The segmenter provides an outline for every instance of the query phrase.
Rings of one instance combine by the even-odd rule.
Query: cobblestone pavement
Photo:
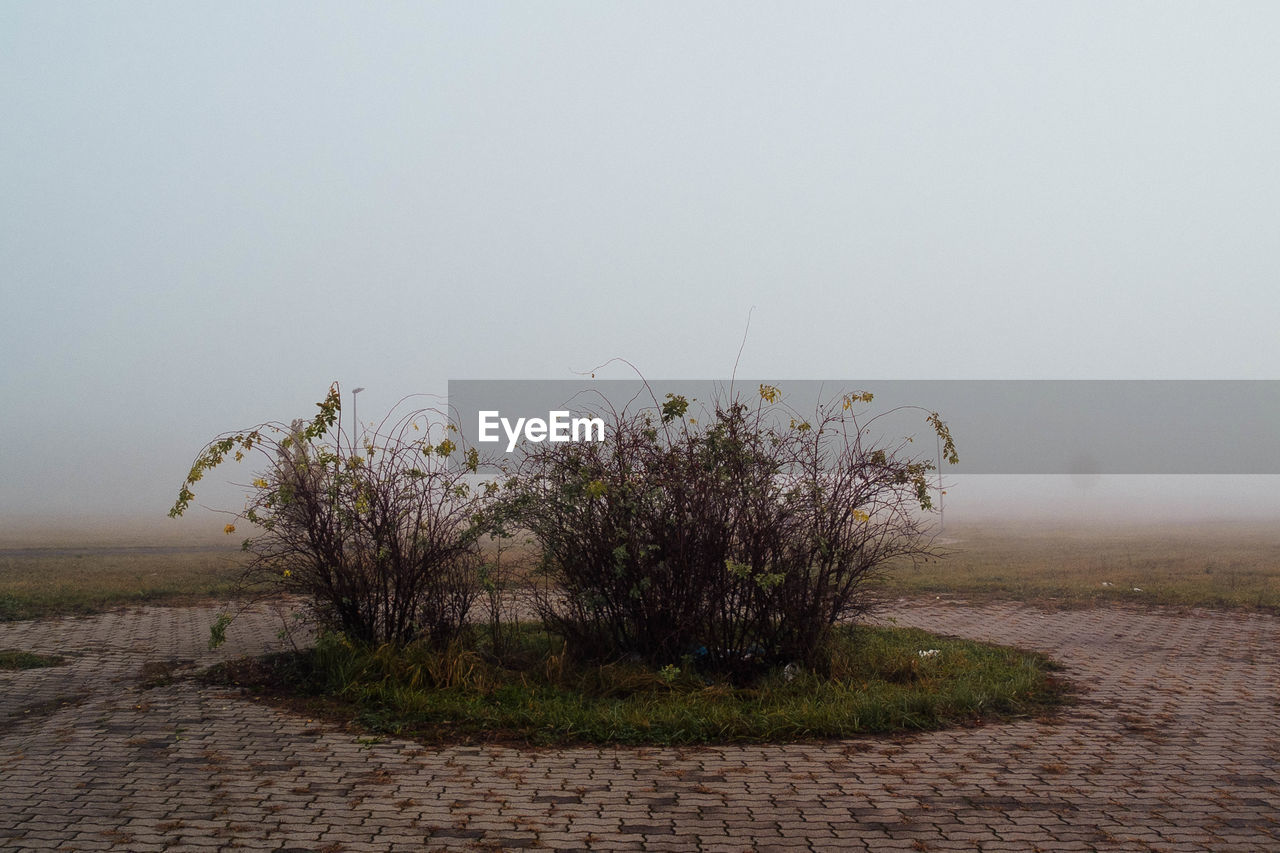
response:
[[[0,674],[0,849],[247,850],[592,849],[701,850],[1241,850],[1280,850],[1280,619],[1261,615],[1100,609],[1051,613],[1012,604],[969,606],[902,602],[891,611],[899,623],[1043,650],[1063,661],[1083,700],[1052,722],[1023,721],[909,737],[784,746],[522,750],[503,747],[425,749],[401,740],[375,743],[185,680],[143,690],[139,677],[145,662],[206,662],[278,646],[275,621],[265,612],[251,613],[230,627],[228,646],[215,655],[206,649],[210,609],[146,608],[95,616],[0,625],[0,647],[64,653],[68,666]]]

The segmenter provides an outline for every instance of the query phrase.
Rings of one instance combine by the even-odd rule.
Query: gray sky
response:
[[[727,377],[751,306],[757,307],[739,374],[784,378],[1280,378],[1280,231],[1280,4],[1260,3],[450,3],[446,4],[0,2],[0,514],[163,514],[197,449],[219,431],[307,414],[333,380],[365,388],[360,412],[378,413],[406,393],[442,393],[451,378],[568,378],[614,356],[627,357],[651,377]]]

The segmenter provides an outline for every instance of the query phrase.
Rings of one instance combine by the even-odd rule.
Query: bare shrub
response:
[[[636,412],[607,413],[612,423],[604,442],[537,445],[521,462],[503,497],[503,512],[508,521],[530,532],[540,546],[548,587],[537,603],[542,618],[578,656],[594,659],[639,658],[655,666],[692,662],[741,677],[780,661],[814,662],[831,626],[863,611],[862,582],[894,560],[932,554],[917,514],[932,507],[927,475],[933,464],[903,457],[905,443],[889,448],[867,444],[857,411],[872,395],[848,395],[819,408],[811,419],[779,417],[778,389],[761,385],[759,399],[748,405],[740,397],[717,402],[704,422],[689,416],[687,400],[670,395],[662,405]],[[956,452],[945,426],[934,412],[927,417],[954,462]]]
[[[238,460],[254,450],[266,458],[267,466],[255,479],[245,509],[235,516],[257,527],[258,533],[243,545],[252,556],[245,579],[259,588],[304,596],[320,629],[338,631],[357,641],[400,644],[418,640],[443,648],[456,638],[479,591],[480,532],[473,521],[485,497],[471,489],[466,479],[477,467],[478,455],[470,450],[465,466],[450,466],[447,459],[459,439],[435,411],[421,409],[380,424],[370,436],[350,437],[340,427],[341,398],[335,383],[311,422],[272,423],[213,440],[197,458],[169,515],[181,515],[194,497],[190,488],[231,453]]]

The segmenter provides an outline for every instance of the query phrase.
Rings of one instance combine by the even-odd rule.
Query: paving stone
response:
[[[146,662],[184,661],[184,669],[280,648],[277,623],[266,609],[248,611],[231,626],[224,648],[207,650],[211,608],[133,608],[99,615],[0,624],[0,646],[64,654],[67,666],[0,674],[0,846],[6,849],[275,850],[561,849],[739,850],[1280,850],[1280,618],[1263,614],[1107,608],[1052,613],[1008,603],[963,606],[901,601],[888,612],[899,624],[1041,650],[1067,665],[1065,676],[1081,689],[1080,701],[1054,718],[931,733],[890,741],[867,738],[834,743],[696,748],[579,748],[525,751],[499,746],[426,748],[392,738],[369,748],[347,734],[186,679],[143,690],[138,674]]]

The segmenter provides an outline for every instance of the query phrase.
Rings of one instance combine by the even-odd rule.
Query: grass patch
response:
[[[1009,599],[1063,607],[1127,604],[1249,609],[1280,613],[1280,532],[1273,525],[1217,523],[1209,524],[1091,526],[1080,528],[1027,524],[948,525],[945,560],[900,567],[871,586],[879,595],[912,597],[954,595],[975,600]]]
[[[0,670],[22,670],[57,666],[65,663],[64,658],[54,655],[45,655],[19,650],[0,650]]]
[[[926,730],[1042,712],[1062,700],[1062,687],[1050,674],[1055,665],[1038,654],[908,629],[858,626],[839,628],[828,650],[827,675],[784,668],[772,670],[747,687],[704,679],[689,662],[656,671],[633,663],[573,667],[554,639],[535,626],[525,626],[500,662],[483,648],[455,648],[443,653],[412,647],[403,650],[362,648],[331,637],[322,638],[315,649],[223,664],[204,676],[288,704],[310,716],[324,716],[380,734],[392,734],[430,743],[496,741],[553,745],[577,743],[612,744],[693,744],[833,739],[865,734]]]
[[[185,547],[147,547],[20,548],[0,550],[0,622],[59,615],[93,613],[124,605],[156,603],[184,603],[231,594],[244,562],[239,548],[209,546]]]

